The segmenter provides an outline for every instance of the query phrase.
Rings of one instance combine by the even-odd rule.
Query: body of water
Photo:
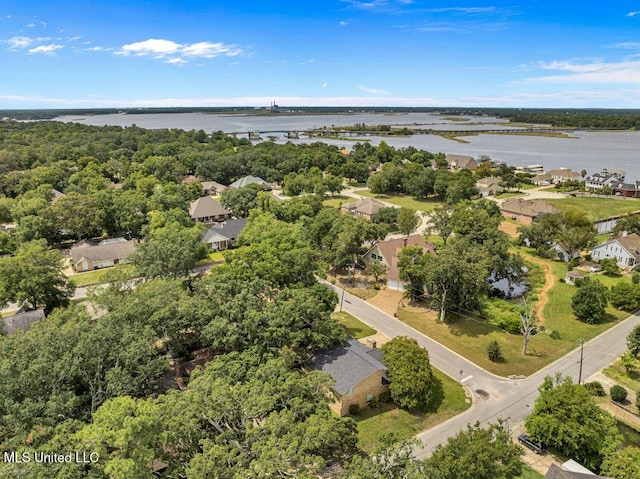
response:
[[[485,155],[492,159],[516,166],[526,166],[532,164],[542,164],[546,170],[561,168],[570,168],[575,171],[587,170],[588,174],[599,172],[602,168],[621,169],[627,172],[627,181],[640,180],[640,132],[605,132],[579,131],[571,133],[572,138],[486,134],[463,137],[469,143],[461,143],[433,135],[415,135],[407,137],[366,137],[374,144],[384,141],[397,148],[411,146],[427,151],[466,155],[477,157]],[[449,117],[425,113],[402,113],[396,114],[368,113],[317,115],[292,115],[284,114],[264,115],[181,113],[180,114],[102,115],[80,117],[76,116],[62,117],[58,120],[93,125],[137,126],[150,129],[173,128],[188,130],[202,130],[209,132],[220,130],[228,133],[254,131],[300,131],[327,126],[348,126],[360,123],[371,125],[387,124],[419,128],[467,130],[513,128],[497,125],[505,120],[487,117],[468,117],[468,121],[454,121]],[[349,147],[355,142],[346,140],[322,140],[327,143]],[[293,143],[304,143],[318,141],[314,139],[301,138]],[[289,141],[280,134],[274,134],[280,142]]]

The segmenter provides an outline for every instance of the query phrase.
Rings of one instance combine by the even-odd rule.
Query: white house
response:
[[[624,234],[620,237],[606,242],[593,248],[591,255],[593,259],[599,261],[606,258],[616,258],[617,264],[622,268],[632,267],[636,265],[640,262],[640,236],[634,233],[632,234]]]

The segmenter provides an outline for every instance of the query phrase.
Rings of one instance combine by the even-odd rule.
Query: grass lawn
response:
[[[352,197],[343,195],[335,195],[329,197],[323,201],[323,205],[336,208],[339,208],[341,204],[346,203],[353,201],[356,201],[356,199]]]
[[[355,339],[358,339],[376,334],[378,331],[363,323],[350,314],[344,311],[340,312],[336,312],[332,313],[332,317],[346,330],[349,336]]]
[[[387,403],[380,403],[378,408],[373,409],[367,408],[362,409],[354,418],[357,422],[358,430],[359,445],[366,453],[371,453],[382,435],[386,433],[395,433],[401,438],[407,438],[413,436],[446,420],[461,413],[470,407],[470,403],[467,403],[463,388],[456,382],[433,367],[435,382],[434,398],[429,406],[420,412],[409,412],[398,407],[391,402]]]
[[[528,466],[524,464],[522,475],[514,479],[543,479],[544,475],[534,470]]]
[[[603,373],[620,384],[631,390],[640,392],[640,373],[635,371],[627,373],[623,367],[619,365],[614,363],[614,364],[604,369],[603,368]]]
[[[367,189],[353,191],[355,194],[374,198],[403,207],[411,208],[417,211],[430,212],[436,207],[442,204],[442,203],[434,199],[430,200],[417,200],[407,195],[403,195],[399,194],[395,195],[376,195],[372,193]]]
[[[640,201],[609,198],[585,197],[572,197],[570,196],[562,199],[554,199],[544,200],[563,211],[570,209],[578,209],[584,211],[593,219],[597,219],[639,211],[640,211]]]
[[[571,306],[571,299],[576,290],[575,286],[558,281],[547,291],[547,302],[542,311],[543,318],[538,321],[547,330],[557,330],[560,339],[554,339],[548,334],[541,332],[530,339],[526,356],[521,356],[522,336],[518,334],[510,334],[492,325],[485,319],[471,315],[460,316],[449,313],[447,317],[448,324],[442,325],[437,322],[437,312],[409,306],[400,306],[398,310],[399,319],[489,371],[500,376],[519,375],[529,375],[570,351],[578,347],[580,337],[589,340],[629,315],[610,306],[607,309],[608,317],[603,323],[593,325],[584,323],[575,319]],[[486,348],[491,340],[497,340],[501,347],[503,358],[502,362],[491,362],[487,356]],[[567,270],[567,264],[556,261],[542,260],[548,262],[556,279],[564,278]],[[535,276],[531,281],[535,284],[542,282],[541,272],[534,268]],[[616,281],[629,279],[609,277],[602,281],[608,286]],[[525,248],[516,248],[526,257],[531,255],[533,250]],[[487,307],[487,313],[493,313],[492,309]],[[508,314],[502,307],[500,313]]]
[[[77,287],[83,287],[108,282],[110,276],[122,270],[127,270],[132,268],[128,265],[118,265],[111,268],[107,268],[103,269],[80,273],[68,276],[68,279]]]

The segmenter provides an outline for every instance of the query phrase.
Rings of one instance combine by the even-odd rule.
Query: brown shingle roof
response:
[[[528,216],[535,217],[541,214],[555,214],[560,213],[560,210],[541,200],[525,200],[521,198],[511,198],[502,203],[501,210],[505,212],[510,213]]]
[[[401,238],[380,242],[376,244],[385,261],[389,266],[387,273],[387,279],[396,281],[399,280],[398,261],[398,252],[403,248],[407,246],[415,246],[420,248],[427,253],[435,254],[436,248],[434,244],[425,242],[422,236],[417,233],[406,238]]]
[[[475,159],[471,156],[451,154],[446,154],[445,159],[450,167],[455,164],[457,168],[464,169],[462,168],[474,169],[477,167],[477,163]]]
[[[190,204],[189,211],[190,216],[195,219],[200,218],[219,216],[232,214],[213,198],[209,196],[205,196],[200,198],[199,198]]]
[[[615,240],[631,254],[637,259],[640,260],[640,237],[637,233],[634,233],[618,238]]]

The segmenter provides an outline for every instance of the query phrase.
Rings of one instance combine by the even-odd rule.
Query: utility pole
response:
[[[580,338],[581,347],[580,352],[580,359],[579,370],[578,385],[582,384],[581,383],[582,378],[583,360],[583,353],[584,339]]]
[[[340,312],[342,312],[343,308],[343,304],[345,292],[345,284],[343,284],[342,288],[342,292],[340,304]]]

